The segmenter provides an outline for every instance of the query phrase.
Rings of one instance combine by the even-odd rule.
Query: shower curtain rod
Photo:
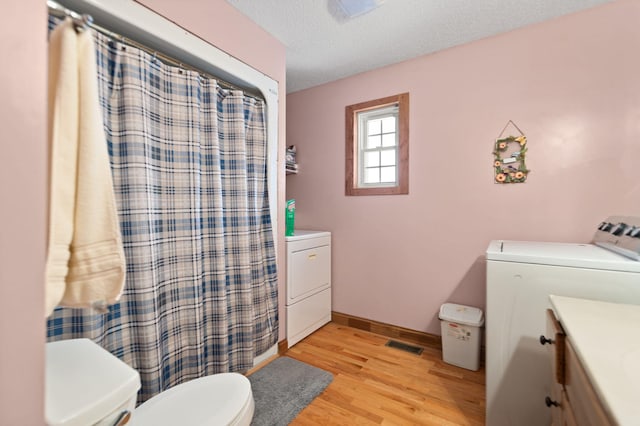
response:
[[[247,96],[264,102],[264,98],[260,95],[226,81],[214,75],[205,72],[199,69],[179,61],[169,56],[155,50],[94,23],[91,15],[78,13],[61,5],[55,1],[47,0],[47,4],[50,15],[57,17],[64,18],[69,17],[73,19],[77,31],[81,31],[87,28],[90,28],[109,37],[117,39],[120,43],[137,48],[151,55],[157,59],[168,65],[177,67],[184,70],[194,71],[203,77],[214,79],[220,87],[230,90],[240,90]]]

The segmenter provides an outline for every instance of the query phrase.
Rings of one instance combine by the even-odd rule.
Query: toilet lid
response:
[[[235,423],[238,416],[243,414],[247,405],[253,402],[251,387],[249,380],[243,375],[236,373],[221,373],[192,380],[176,386],[153,397],[138,407],[133,413],[131,425],[136,426],[187,425],[191,426],[202,425],[225,425]]]

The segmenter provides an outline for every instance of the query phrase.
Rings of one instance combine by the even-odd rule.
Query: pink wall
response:
[[[279,83],[279,102],[278,195],[278,224],[284,224],[285,166],[284,165],[286,109],[286,63],[284,46],[276,39],[239,12],[224,0],[192,1],[185,8],[185,3],[172,0],[140,0],[137,1],[224,51],[267,75]],[[284,225],[276,230],[278,238],[277,250],[279,277],[279,308],[280,328],[279,341],[286,337],[285,291],[284,238]]]
[[[0,104],[0,121],[2,125],[2,148],[0,172],[0,224],[0,321],[0,425],[38,425],[44,422],[44,300],[43,283],[45,254],[46,198],[46,6],[43,0],[27,0],[3,4],[3,23],[0,27],[0,57],[5,58],[4,66],[0,67],[0,82],[2,97]]]
[[[485,307],[485,249],[491,239],[506,239],[589,242],[596,224],[610,214],[640,214],[640,188],[637,163],[640,155],[640,2],[633,0],[620,0],[597,8],[289,95],[287,99],[287,143],[297,145],[301,173],[287,177],[287,198],[296,198],[297,227],[333,231],[333,310],[439,335],[438,308],[446,301]],[[344,193],[344,106],[404,92],[410,92],[410,195],[346,197]],[[502,185],[493,184],[492,143],[508,120],[513,120],[528,136],[527,165],[532,171],[526,184]]]

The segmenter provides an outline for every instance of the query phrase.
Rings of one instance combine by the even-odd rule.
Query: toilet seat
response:
[[[132,426],[145,426],[180,425],[189,426],[220,425],[249,426],[254,412],[254,402],[250,382],[245,376],[237,373],[222,373],[199,378],[176,386],[153,397],[134,410],[130,424]]]

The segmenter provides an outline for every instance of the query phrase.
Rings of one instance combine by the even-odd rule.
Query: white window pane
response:
[[[364,183],[368,184],[373,183],[379,183],[380,181],[380,169],[378,168],[369,168],[365,170]]]
[[[366,149],[376,148],[380,147],[381,143],[381,138],[380,134],[375,136],[369,136],[367,139],[367,144]]]
[[[396,155],[395,150],[383,150],[385,151],[381,151],[381,161],[380,165],[383,166],[395,166],[396,164]]]
[[[382,135],[382,145],[386,147],[391,146],[395,146],[396,144],[396,136],[395,132],[390,134],[386,134]]]
[[[368,130],[368,135],[373,135],[382,133],[381,132],[381,130],[382,120],[378,119],[374,120],[370,120],[367,122]]]
[[[367,152],[365,153],[364,164],[365,167],[376,167],[380,166],[380,156],[378,151],[374,151],[376,152]]]
[[[393,167],[383,167],[379,170],[381,170],[380,182],[395,182],[396,180],[396,168],[395,166]]]
[[[385,133],[389,133],[396,132],[396,117],[391,116],[393,117],[387,117],[383,119],[382,120],[382,132]]]

